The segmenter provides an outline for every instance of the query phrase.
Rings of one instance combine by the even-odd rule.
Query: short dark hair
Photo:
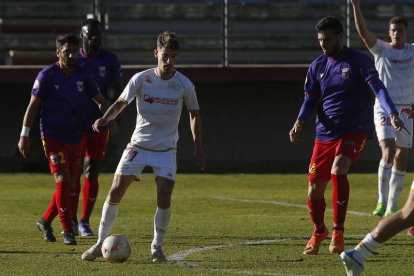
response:
[[[319,21],[315,28],[318,33],[322,32],[323,31],[331,29],[335,34],[343,33],[343,27],[341,23],[336,17],[332,16],[327,16]]]
[[[97,24],[97,25],[101,26],[101,24],[99,20],[92,18],[88,18],[90,19],[86,19],[82,24],[82,27],[88,25],[93,25]]]
[[[157,41],[157,48],[164,48],[168,47],[170,50],[175,51],[179,50],[180,48],[179,42],[178,41],[177,36],[175,32],[164,31],[164,32],[159,35]]]
[[[78,37],[74,34],[70,33],[68,33],[64,35],[59,35],[56,39],[56,49],[60,51],[65,44],[67,43],[75,45],[79,48],[79,41]]]
[[[403,24],[407,29],[408,27],[408,23],[406,19],[402,17],[396,16],[398,17],[394,17],[390,19],[389,26],[391,26],[391,24]]]

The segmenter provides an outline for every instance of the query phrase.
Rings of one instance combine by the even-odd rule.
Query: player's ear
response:
[[[59,56],[59,49],[56,49],[56,54],[58,58]]]
[[[156,49],[154,49],[154,55],[157,59],[158,57],[158,50]]]

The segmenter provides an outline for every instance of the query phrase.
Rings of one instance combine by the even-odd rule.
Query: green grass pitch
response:
[[[169,263],[153,264],[150,260],[150,245],[153,235],[153,218],[156,207],[155,183],[152,174],[143,175],[141,181],[132,183],[120,205],[119,214],[112,232],[126,235],[132,243],[132,253],[129,260],[122,264],[112,264],[101,258],[93,262],[81,261],[81,254],[96,242],[96,237],[77,237],[78,246],[66,246],[60,233],[62,229],[58,218],[52,223],[58,242],[46,243],[41,232],[36,229],[36,223],[43,214],[50,201],[55,188],[53,176],[44,174],[0,174],[0,228],[1,232],[0,263],[0,275],[216,275],[346,275],[337,255],[328,252],[329,240],[323,242],[318,256],[306,256],[301,254],[313,230],[307,209],[307,175],[263,175],[243,174],[237,175],[179,174],[173,195],[172,215],[164,248]],[[377,178],[375,174],[349,174],[351,193],[348,210],[361,213],[347,213],[345,240],[346,249],[351,249],[369,232],[376,226],[380,219],[370,215],[377,203]],[[414,275],[414,237],[407,236],[405,231],[392,239],[366,262],[364,275]],[[97,232],[102,206],[112,182],[113,174],[102,174],[100,178],[100,193],[90,221],[93,229]],[[405,203],[414,174],[410,173],[406,175],[405,184],[399,207]],[[331,197],[332,185],[328,184],[326,195],[327,209],[332,209]],[[330,230],[334,221],[332,211],[326,210],[326,224]],[[78,217],[82,211],[79,206]]]

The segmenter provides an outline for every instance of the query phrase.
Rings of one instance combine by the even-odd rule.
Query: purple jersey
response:
[[[336,58],[326,57],[322,55],[312,62],[307,74],[304,90],[306,94],[319,97],[316,122],[316,139],[320,141],[329,141],[337,138],[347,133],[362,130],[371,138],[374,130],[373,107],[370,95],[371,92],[367,84],[378,79],[378,73],[371,59],[366,55],[345,46],[342,51]]]
[[[77,64],[80,65],[90,71],[100,87],[102,95],[107,99],[108,97],[107,93],[112,80],[115,83],[121,81],[123,76],[120,64],[116,55],[103,49],[99,49],[99,52],[95,56],[88,58],[83,52],[82,48],[80,48]],[[93,131],[92,126],[95,121],[103,115],[94,101],[88,97],[85,97],[83,101],[83,115],[82,128],[88,131]],[[101,128],[106,129],[107,127]]]
[[[49,137],[57,139],[66,144],[70,145],[79,142],[82,138],[82,130],[81,126],[82,120],[82,107],[81,103],[84,96],[95,97],[99,92],[99,87],[89,72],[78,66],[69,74],[62,71],[58,62],[43,69],[38,75],[32,90],[32,95],[42,100],[42,105],[40,115],[40,128],[42,136]]]

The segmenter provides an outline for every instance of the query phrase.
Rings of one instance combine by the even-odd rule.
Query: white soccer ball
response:
[[[102,253],[104,258],[108,261],[112,263],[121,263],[126,261],[129,257],[131,253],[131,244],[129,240],[124,236],[119,234],[115,234],[110,236],[105,239],[102,245]]]

